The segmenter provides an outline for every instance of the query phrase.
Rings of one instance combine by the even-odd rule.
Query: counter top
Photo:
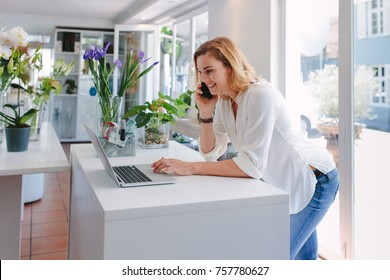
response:
[[[63,172],[70,171],[70,165],[55,132],[50,123],[43,123],[42,126],[39,141],[30,141],[28,150],[24,152],[8,152],[5,138],[0,145],[0,176],[28,174],[52,172]]]

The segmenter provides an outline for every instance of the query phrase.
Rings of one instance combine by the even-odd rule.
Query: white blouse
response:
[[[199,150],[207,161],[214,161],[226,151],[229,140],[239,154],[233,159],[239,168],[251,177],[258,179],[263,178],[263,180],[289,193],[290,197],[290,214],[296,213],[303,209],[312,198],[317,180],[309,165],[313,166],[322,172],[327,173],[335,168],[335,164],[331,156],[326,149],[315,140],[307,139],[307,134],[300,126],[299,122],[293,122],[284,98],[281,93],[264,80],[256,82],[244,93],[237,96],[236,101],[238,108],[235,121],[231,100],[225,100],[219,99],[216,105],[213,127],[216,137],[215,149],[206,154]]]

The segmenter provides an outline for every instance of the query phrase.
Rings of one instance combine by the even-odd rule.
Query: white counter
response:
[[[258,180],[209,176],[175,176],[177,180],[176,184],[129,188],[119,188],[105,171],[91,144],[71,145],[72,173],[72,183],[69,240],[69,259],[289,259],[289,230],[288,195],[276,188]],[[137,149],[137,157],[109,158],[113,165],[137,163],[150,163],[163,156],[168,158],[173,157],[189,161],[204,161],[199,153],[171,140],[169,149],[159,149],[149,150]]]
[[[28,151],[22,152],[7,152],[6,141],[3,141],[0,145],[0,240],[0,259],[19,259],[20,253],[20,228],[22,200],[22,175],[27,174],[57,172],[64,172],[70,170],[70,166],[56,134],[50,124],[44,122],[39,141],[33,141],[29,143]]]

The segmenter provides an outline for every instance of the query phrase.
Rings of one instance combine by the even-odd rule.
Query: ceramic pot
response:
[[[29,141],[31,129],[31,127],[15,128],[6,127],[5,129],[5,133],[7,146],[7,151],[10,152],[19,152],[26,151],[28,148]]]

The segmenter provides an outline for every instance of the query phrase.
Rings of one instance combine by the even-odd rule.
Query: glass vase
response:
[[[25,102],[24,111],[27,111],[32,108],[33,108],[39,111],[31,118],[31,119],[28,124],[31,126],[30,138],[28,139],[31,141],[37,141],[39,140],[41,127],[45,116],[47,104],[44,103],[40,105],[35,104],[33,99],[35,98],[31,97]]]
[[[145,149],[150,149],[169,148],[169,123],[165,123],[159,124],[153,123],[153,119],[148,124],[138,129],[139,136],[138,141],[140,146]]]
[[[3,113],[4,109],[3,107],[6,103],[6,97],[7,91],[3,91],[5,92],[0,92],[0,111],[2,111]],[[3,137],[5,125],[3,121],[1,121],[1,116],[0,119],[0,143],[2,143],[3,139]]]
[[[110,104],[101,104],[100,99],[98,102],[98,114],[97,133],[99,141],[108,157],[136,156],[136,134],[135,121],[133,120],[124,121],[121,126],[122,107],[123,105],[121,97],[115,96],[110,100]],[[121,129],[124,128],[124,138],[121,139]]]

